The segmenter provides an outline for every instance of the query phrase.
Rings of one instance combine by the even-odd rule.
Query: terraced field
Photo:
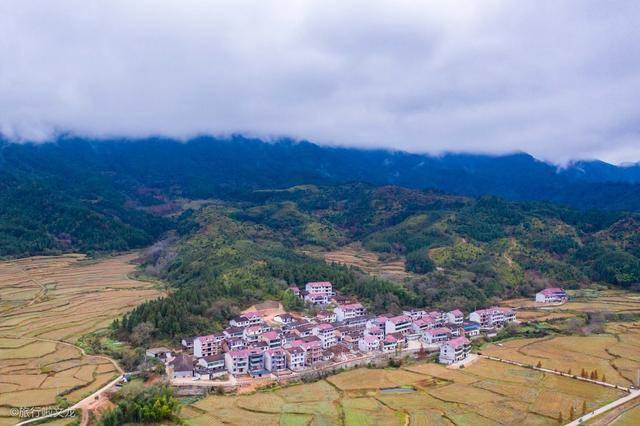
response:
[[[356,369],[330,377],[317,383],[297,385],[251,395],[229,396],[210,396],[183,409],[183,414],[193,425],[230,424],[258,425],[295,424],[334,424],[342,422],[348,425],[441,425],[525,424],[556,425],[560,411],[567,420],[572,404],[579,415],[584,401],[589,409],[601,406],[620,397],[622,392],[597,385],[486,360],[480,360],[464,369],[454,370],[435,364],[421,364],[395,370],[387,369]],[[382,389],[395,388],[390,392]]]
[[[491,344],[481,349],[483,354],[536,366],[539,361],[543,367],[565,372],[569,370],[574,374],[579,374],[583,368],[588,372],[597,370],[600,377],[605,374],[607,382],[624,386],[630,385],[635,381],[637,368],[640,368],[640,337],[638,333],[639,329],[637,323],[631,331],[617,331],[610,334],[590,336],[557,336],[549,338],[535,339],[517,339],[505,342],[500,346]],[[629,324],[615,324],[610,326],[632,328]]]
[[[108,326],[112,320],[143,301],[162,294],[151,283],[136,281],[128,277],[135,267],[131,262],[136,255],[129,254],[100,260],[90,260],[81,254],[50,257],[36,257],[0,262],[0,424],[13,424],[18,420],[10,415],[10,407],[44,406],[58,404],[56,398],[63,397],[71,403],[76,402],[108,382],[117,375],[117,368],[108,358],[84,355],[73,343],[82,335]]]
[[[381,260],[378,254],[366,250],[359,244],[352,244],[333,251],[317,253],[308,253],[310,254],[323,257],[326,262],[335,263],[358,267],[369,274],[378,276],[397,281],[402,281],[406,278],[412,275],[405,271],[405,264],[404,259],[400,258],[391,260]]]

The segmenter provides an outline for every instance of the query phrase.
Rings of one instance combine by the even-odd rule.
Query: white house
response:
[[[449,340],[451,333],[451,329],[444,327],[437,327],[439,328],[429,329],[424,332],[424,337],[425,341],[429,344],[435,344],[443,342]]]
[[[312,332],[315,336],[319,337],[322,343],[322,347],[325,349],[331,347],[337,343],[336,332],[335,328],[331,324],[327,323],[320,323],[314,327]]]
[[[352,303],[350,304],[346,304],[340,305],[334,309],[336,316],[336,321],[343,321],[357,317],[365,315],[367,309],[360,303]]]
[[[469,340],[465,336],[461,336],[443,343],[440,348],[439,362],[443,364],[451,364],[465,359],[469,354],[471,345]]]
[[[411,317],[404,315],[400,315],[387,319],[385,323],[385,334],[400,333],[405,334],[411,332],[412,321]]]
[[[375,325],[371,325],[371,326],[365,328],[364,332],[364,336],[372,336],[376,338],[380,341],[384,339],[385,335],[385,333],[383,329]]]
[[[304,297],[304,301],[313,305],[326,305],[330,303],[331,301],[332,295],[329,293],[319,293],[315,294],[307,293]]]
[[[478,310],[471,313],[469,317],[471,321],[479,323],[481,329],[489,329],[502,327],[508,323],[516,320],[516,314],[514,310],[510,308],[492,307],[491,308]]]
[[[381,347],[382,351],[386,353],[390,352],[394,352],[397,350],[398,346],[398,339],[394,336],[392,335],[388,335],[383,339],[381,343]]]
[[[564,289],[560,288],[546,288],[535,294],[535,301],[539,303],[563,303],[567,301],[567,295]]]
[[[202,367],[207,369],[216,371],[225,369],[225,354],[219,354],[217,355],[209,356],[198,359],[197,363]]]
[[[358,340],[358,346],[359,350],[366,353],[374,351],[380,349],[380,341],[376,337],[370,336],[364,336]]]
[[[305,368],[305,352],[302,348],[298,347],[287,348],[288,368],[294,371],[300,370]]]
[[[198,358],[215,355],[222,352],[222,343],[225,337],[223,333],[218,333],[209,335],[196,337],[193,342],[193,350],[194,356]]]
[[[333,295],[333,290],[331,282],[308,282],[305,287],[306,292],[311,295],[322,294],[326,294]]]
[[[427,316],[414,321],[412,324],[412,329],[414,333],[420,334],[424,334],[425,331],[429,329],[435,328],[435,321],[431,318]]]
[[[262,322],[262,318],[258,312],[252,312],[247,312],[239,316],[234,318],[229,322],[230,326],[237,327],[246,327],[252,325],[260,324]]]
[[[274,348],[266,351],[264,357],[264,361],[265,369],[273,372],[282,371],[287,368],[287,352],[280,348]]]
[[[455,309],[446,313],[447,321],[448,323],[454,325],[459,326],[463,324],[464,320],[464,314],[459,309]]]

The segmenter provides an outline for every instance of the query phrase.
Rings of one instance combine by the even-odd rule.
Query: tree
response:
[[[587,407],[586,400],[583,400],[582,407],[582,414],[583,416],[587,414]]]
[[[149,322],[143,322],[136,325],[133,329],[130,338],[131,342],[137,346],[143,346],[147,344],[150,340],[152,336],[155,331],[155,327]]]
[[[560,410],[558,417],[558,423],[559,425],[563,425],[564,421],[563,420],[563,416],[561,411]]]
[[[594,379],[597,380],[599,379],[599,374],[597,369],[595,370],[594,371]]]
[[[408,271],[417,272],[415,273],[425,274],[433,271],[435,267],[434,263],[429,256],[429,252],[427,248],[423,248],[411,252],[406,255],[405,269]]]
[[[604,382],[606,382],[606,375],[604,374],[603,373],[601,381]]]
[[[575,417],[575,409],[573,405],[570,406],[569,415],[569,420],[573,420]]]
[[[572,374],[572,370],[570,367],[567,372],[567,374],[571,375]]]
[[[580,374],[582,376],[580,377],[586,378],[588,377],[587,374],[586,370],[583,367]]]
[[[542,366],[541,360],[540,362],[539,360],[536,366],[537,368],[541,368]]]

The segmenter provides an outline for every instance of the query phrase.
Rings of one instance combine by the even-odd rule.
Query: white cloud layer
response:
[[[418,152],[462,151],[500,153],[520,150],[557,163],[577,158],[599,158],[614,162],[640,161],[640,1],[485,0],[453,1],[378,0],[356,1],[233,1],[157,0],[65,1],[5,0],[0,3],[0,132],[14,140],[46,140],[61,131],[96,137],[160,135],[185,138],[199,134],[244,134],[265,137],[289,136],[321,143],[365,147],[388,147]]]

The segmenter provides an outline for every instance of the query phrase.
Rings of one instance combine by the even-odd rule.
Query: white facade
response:
[[[366,309],[362,304],[358,303],[354,303],[352,304],[340,305],[334,309],[336,316],[337,321],[343,321],[355,318],[361,316],[365,315]]]
[[[460,361],[464,360],[468,355],[470,351],[470,344],[469,340],[464,337],[459,337],[448,342],[443,343],[440,348],[439,362],[443,364],[451,364]]]
[[[411,331],[412,323],[411,317],[406,316],[402,315],[387,319],[385,323],[385,334],[400,333],[405,334]]]

